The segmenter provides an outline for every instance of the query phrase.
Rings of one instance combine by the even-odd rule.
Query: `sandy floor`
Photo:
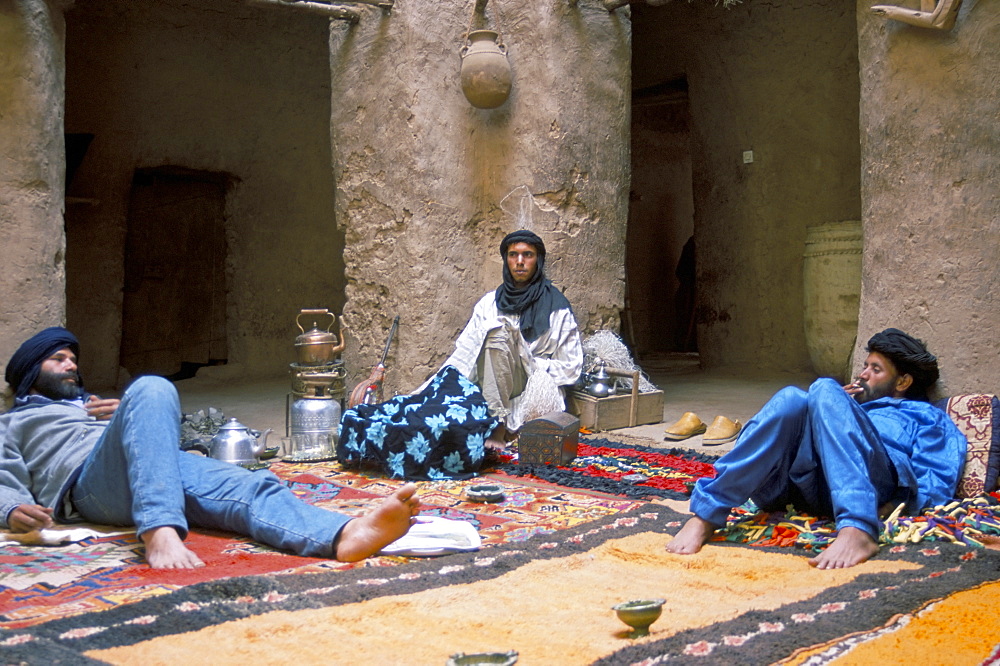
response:
[[[732,368],[706,372],[699,369],[696,355],[671,355],[645,360],[642,368],[655,385],[664,391],[663,423],[621,429],[610,432],[641,437],[670,446],[682,446],[710,453],[723,453],[733,445],[702,446],[700,435],[681,442],[663,442],[663,430],[688,411],[693,411],[708,424],[719,414],[745,423],[778,389],[788,385],[807,387],[815,376],[775,372],[767,375]],[[276,445],[278,439],[285,434],[286,401],[289,389],[288,377],[252,381],[225,379],[226,367],[202,369],[197,377],[177,382],[184,411],[191,412],[210,407],[215,407],[255,429],[272,428],[275,432],[268,446]]]

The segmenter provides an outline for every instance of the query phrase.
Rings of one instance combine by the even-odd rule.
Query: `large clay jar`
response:
[[[819,376],[832,377],[844,383],[851,377],[851,357],[857,333],[861,287],[862,229],[860,221],[842,221],[807,228],[803,264],[805,327],[806,342],[814,369]]]
[[[499,107],[507,100],[512,86],[511,70],[506,54],[506,48],[497,43],[498,33],[491,30],[476,30],[468,34],[469,44],[462,49],[461,81],[463,93],[474,107],[488,109]]]

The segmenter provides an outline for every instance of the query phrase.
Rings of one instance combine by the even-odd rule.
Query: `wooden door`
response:
[[[226,246],[224,225],[225,177],[217,174],[158,169],[136,171],[131,192],[127,222],[121,354],[121,364],[133,377],[140,374],[177,375],[185,365],[203,365],[224,362],[227,356],[226,335]]]

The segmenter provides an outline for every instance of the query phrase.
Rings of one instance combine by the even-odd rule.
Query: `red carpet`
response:
[[[400,557],[377,557],[355,564],[289,555],[230,534],[192,529],[187,544],[208,566],[192,570],[151,570],[141,558],[141,545],[134,534],[101,537],[59,547],[6,546],[0,553],[0,628],[24,628],[59,618],[105,610],[168,593],[193,584],[236,577],[275,573],[308,573],[364,567],[388,567],[408,561]],[[507,499],[498,505],[466,502],[463,488],[483,480],[463,482],[422,482],[418,484],[424,513],[472,522],[482,536],[484,546],[525,541],[534,535],[548,533],[602,518],[636,506],[636,502],[621,498],[596,497],[591,494],[569,492],[563,487],[530,487],[510,478],[504,484]],[[341,472],[338,463],[299,465],[276,463],[270,468],[307,502],[356,516],[401,484],[384,478]]]

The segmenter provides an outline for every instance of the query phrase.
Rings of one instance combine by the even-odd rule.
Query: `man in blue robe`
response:
[[[748,422],[732,450],[716,463],[716,477],[698,480],[689,506],[694,515],[667,545],[667,552],[686,555],[698,552],[715,530],[724,525],[731,508],[751,499],[763,510],[782,510],[787,504],[835,518],[838,532],[832,544],[808,563],[822,569],[853,567],[878,553],[879,512],[905,503],[910,513],[951,501],[963,469],[968,442],[944,412],[929,403],[927,393],[939,377],[937,361],[921,341],[891,327],[869,339],[867,360],[854,383],[842,387],[829,377],[816,380],[807,392],[791,386],[781,390]]]

